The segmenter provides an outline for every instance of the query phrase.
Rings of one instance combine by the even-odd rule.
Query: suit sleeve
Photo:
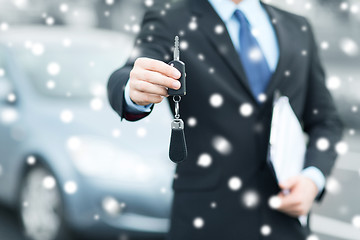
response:
[[[319,169],[323,173],[325,177],[329,175],[334,165],[337,155],[335,149],[335,145],[341,140],[343,129],[343,125],[337,111],[332,97],[325,84],[325,76],[323,68],[321,64],[314,36],[310,25],[307,23],[310,34],[311,48],[309,52],[310,61],[307,93],[303,118],[304,128],[305,132],[309,135],[309,140],[305,160],[305,168],[313,166]],[[319,139],[324,143],[324,147],[318,148]],[[317,199],[320,200],[323,195],[324,191]],[[326,148],[327,142],[330,145]]]
[[[135,60],[140,57],[146,57],[163,61],[168,57],[170,57],[171,52],[172,36],[170,35],[168,26],[160,12],[161,11],[153,10],[146,13],[143,20],[141,30],[135,41],[133,50],[129,58],[124,66],[112,73],[109,79],[107,87],[109,101],[111,106],[118,114],[122,121],[124,117],[127,121],[136,121],[145,117],[151,113],[151,111],[146,113],[136,114],[130,113],[125,111],[125,106],[126,102],[124,96],[125,87],[129,79],[130,71],[132,70]],[[152,105],[151,110],[154,109]]]

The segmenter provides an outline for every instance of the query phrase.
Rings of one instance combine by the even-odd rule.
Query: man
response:
[[[125,66],[112,74],[108,84],[108,92],[111,105],[121,118],[133,121],[146,117],[158,103],[167,97],[167,88],[178,89],[180,73],[165,63],[171,60],[174,35],[181,35],[181,60],[186,63],[187,83],[187,94],[181,101],[181,116],[186,123],[185,132],[188,148],[188,160],[178,164],[173,184],[174,195],[169,236],[170,240],[191,240],[214,239],[228,240],[243,239],[253,240],[257,239],[286,240],[306,239],[310,232],[308,227],[300,224],[298,217],[308,213],[315,198],[320,200],[324,193],[325,178],[330,172],[336,157],[334,146],[341,138],[342,127],[331,97],[324,83],[324,75],[311,28],[305,18],[283,11],[255,0],[189,0],[166,6],[162,9],[150,11],[145,15],[141,31],[136,42],[134,53]],[[278,185],[266,160],[268,147],[273,98],[275,90],[288,97],[295,113],[309,137],[304,169],[300,174]],[[280,204],[269,206],[269,200],[276,195]],[[319,141],[329,146],[318,149]],[[174,111],[174,104],[169,97],[170,108]],[[288,190],[290,194],[284,195],[281,190]]]

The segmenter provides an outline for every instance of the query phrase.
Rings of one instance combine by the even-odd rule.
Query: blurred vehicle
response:
[[[132,46],[132,39],[124,35],[98,30],[88,30],[57,27],[27,27],[15,27],[0,36],[0,200],[3,204],[18,209],[26,235],[37,240],[69,239],[72,232],[80,233],[91,236],[119,235],[134,236],[163,236],[168,230],[170,209],[172,197],[171,184],[174,172],[174,166],[167,158],[169,134],[168,124],[171,116],[166,103],[160,104],[151,116],[145,120],[137,123],[121,122],[119,117],[109,108],[106,98],[106,82],[110,73],[126,61]],[[156,141],[152,140],[149,136],[156,136]]]

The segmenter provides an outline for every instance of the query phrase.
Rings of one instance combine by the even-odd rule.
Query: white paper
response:
[[[291,107],[289,100],[286,96],[282,96],[275,102],[273,112],[270,136],[270,160],[273,166],[278,182],[284,182],[290,177],[298,175],[303,170],[306,148],[306,144],[304,134],[301,125]]]

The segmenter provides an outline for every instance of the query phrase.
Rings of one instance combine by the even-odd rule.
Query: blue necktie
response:
[[[240,28],[239,38],[240,40],[240,50],[239,54],[241,61],[252,91],[255,97],[258,101],[259,94],[264,93],[268,83],[272,75],[272,73],[269,68],[268,64],[260,47],[259,44],[251,32],[249,24],[244,14],[240,10],[236,10],[234,14],[236,18],[239,22],[241,27]]]

